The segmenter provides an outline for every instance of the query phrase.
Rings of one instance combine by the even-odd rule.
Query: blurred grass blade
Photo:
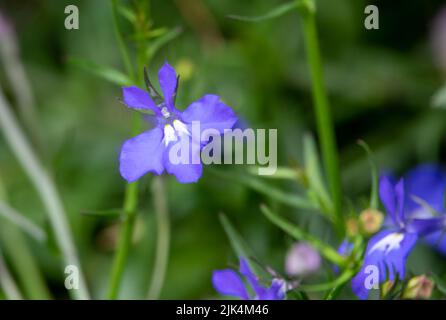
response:
[[[4,202],[0,201],[0,215],[14,224],[27,234],[39,242],[44,242],[47,238],[47,236],[43,229],[38,226],[34,223],[28,219],[22,214],[17,211]]]
[[[342,256],[337,253],[334,249],[317,238],[299,228],[298,226],[294,225],[273,212],[265,205],[261,205],[260,209],[267,218],[274,224],[280,228],[291,236],[297,240],[304,241],[308,242],[311,245],[317,250],[328,260],[338,265],[343,265],[345,260]]]
[[[298,181],[302,179],[302,171],[296,168],[282,167],[278,167],[276,171],[273,175],[264,175],[260,176],[261,178],[270,179],[280,179]],[[251,166],[248,168],[248,172],[253,175],[258,175],[259,166]]]
[[[8,300],[22,300],[23,298],[16,283],[9,270],[3,258],[3,254],[0,250],[0,287],[5,294]]]
[[[109,209],[107,210],[90,210],[82,211],[81,214],[83,215],[95,217],[107,217],[113,218],[120,217],[122,214],[122,209]]]
[[[446,109],[446,84],[445,84],[434,94],[431,100],[431,105],[433,108]]]
[[[303,143],[304,154],[305,170],[307,176],[310,189],[315,193],[322,205],[325,210],[332,212],[333,208],[333,205],[327,190],[325,184],[321,175],[321,167],[319,157],[314,139],[312,135],[308,134],[304,136]]]
[[[234,228],[232,224],[224,213],[220,213],[219,218],[225,232],[230,242],[231,246],[238,258],[243,257],[245,258],[250,267],[258,277],[266,272],[260,268],[258,264],[252,262],[251,257],[254,257],[254,254],[245,241],[235,228]]]
[[[70,57],[68,61],[71,65],[78,67],[99,77],[112,83],[116,84],[120,86],[127,86],[132,84],[131,79],[127,76],[119,71],[109,67],[100,65],[90,61],[82,59]]]
[[[157,52],[165,45],[174,39],[181,34],[182,30],[182,28],[181,27],[177,27],[165,33],[161,36],[151,41],[146,51],[146,61],[150,61]]]
[[[366,142],[362,140],[358,140],[358,145],[362,147],[366,152],[367,154],[371,172],[371,187],[370,204],[370,208],[375,209],[377,209],[379,204],[378,199],[378,172],[376,164],[374,160],[373,153],[370,148]]]
[[[276,7],[272,9],[267,13],[263,15],[253,17],[249,17],[237,15],[228,15],[227,18],[247,22],[258,22],[273,19],[281,16],[298,7],[299,4],[298,1],[292,1],[285,3]]]

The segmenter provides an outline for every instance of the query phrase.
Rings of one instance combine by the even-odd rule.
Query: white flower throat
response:
[[[371,249],[369,253],[370,254],[377,250],[382,251],[386,254],[394,250],[396,250],[400,248],[401,242],[402,242],[404,238],[404,234],[402,233],[391,233],[376,243]]]
[[[166,148],[170,142],[177,141],[179,136],[186,135],[190,136],[190,132],[188,131],[187,127],[184,123],[179,120],[175,120],[170,124],[166,124],[164,127],[164,136],[163,140],[165,144]]]

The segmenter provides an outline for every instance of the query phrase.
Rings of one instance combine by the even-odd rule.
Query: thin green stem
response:
[[[109,284],[108,299],[116,299],[118,296],[120,285],[122,278],[124,269],[128,256],[131,245],[138,200],[138,182],[134,182],[126,185],[124,204],[124,219],[121,231],[117,251],[115,255]]]
[[[331,195],[333,199],[337,230],[341,236],[344,232],[344,220],[342,212],[342,193],[339,166],[339,162],[332,119],[331,111],[324,83],[323,76],[321,57],[319,46],[317,29],[315,15],[315,4],[313,0],[298,1],[303,23],[304,37],[312,83],[312,92],[317,124],[317,129],[321,145],[323,160],[325,169],[328,179]]]
[[[157,223],[157,241],[155,261],[152,277],[147,297],[151,300],[158,299],[160,295],[164,281],[169,257],[170,235],[170,225],[168,208],[167,199],[164,186],[164,182],[162,177],[155,177],[153,183],[153,191],[154,201]]]
[[[107,295],[109,299],[118,299],[119,290],[128,256],[131,245],[135,220],[136,212],[138,204],[138,181],[126,185],[124,197],[123,211],[123,224],[121,228],[117,250],[114,259],[111,272],[108,291]],[[113,19],[115,34],[124,64],[128,75],[135,84],[137,82],[131,61],[121,31],[118,20],[117,0],[111,0]],[[132,120],[132,132],[134,135],[138,134],[141,126],[141,120],[139,114],[135,113]]]

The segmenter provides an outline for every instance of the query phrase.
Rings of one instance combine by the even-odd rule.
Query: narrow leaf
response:
[[[284,219],[278,215],[274,213],[265,205],[261,205],[260,209],[267,218],[274,224],[280,228],[294,238],[301,241],[306,241],[311,245],[317,250],[328,260],[338,265],[344,265],[345,260],[342,256],[338,254],[336,250],[331,247],[312,235],[304,231],[297,226]]]
[[[151,41],[151,43],[148,47],[146,53],[146,58],[149,62],[153,56],[165,45],[174,39],[181,34],[182,30],[181,26],[173,29],[159,37]]]
[[[379,208],[378,207],[379,202],[378,197],[378,172],[376,164],[374,160],[373,154],[370,148],[366,142],[362,140],[358,140],[358,145],[362,147],[366,152],[368,157],[369,165],[370,163],[371,175],[371,187],[370,204],[370,208],[375,209]]]
[[[132,83],[131,79],[124,74],[117,70],[104,66],[95,63],[87,60],[72,57],[67,61],[74,66],[78,67],[112,83],[116,84],[120,86],[124,86],[131,85]]]
[[[231,19],[248,22],[258,22],[273,19],[281,16],[294,9],[298,7],[299,3],[296,1],[292,1],[285,3],[278,6],[272,9],[267,13],[263,15],[253,17],[249,17],[237,15],[228,15],[227,17]]]
[[[321,167],[319,157],[314,139],[312,135],[306,134],[303,140],[304,158],[305,170],[307,175],[309,186],[319,200],[323,208],[321,208],[332,212],[333,208],[332,202],[325,186],[325,184],[321,174]]]

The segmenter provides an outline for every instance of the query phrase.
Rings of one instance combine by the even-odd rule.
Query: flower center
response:
[[[165,144],[166,148],[170,142],[179,140],[178,139],[178,137],[180,137],[184,135],[189,135],[190,137],[190,134],[185,124],[179,120],[175,120],[170,124],[166,124],[164,127],[164,136],[163,140]]]
[[[395,250],[399,249],[401,243],[404,238],[404,234],[402,233],[391,233],[376,243],[371,249],[369,254],[372,254],[375,250],[384,251],[385,255],[392,251]]]
[[[161,108],[161,112],[162,116],[166,119],[170,118],[171,114],[168,110],[167,107],[166,108],[165,106]]]

